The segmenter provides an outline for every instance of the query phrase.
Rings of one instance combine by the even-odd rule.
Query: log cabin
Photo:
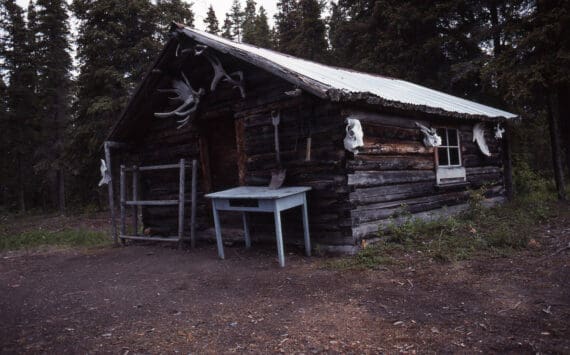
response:
[[[486,186],[487,203],[496,203],[508,198],[511,192],[510,154],[508,140],[508,125],[517,120],[517,115],[401,80],[323,65],[266,49],[232,41],[178,24],[172,24],[172,36],[136,90],[126,108],[110,131],[106,144],[107,165],[116,173],[118,164],[138,166],[175,163],[181,158],[198,161],[196,220],[198,230],[212,227],[211,207],[203,194],[243,185],[266,186],[277,164],[272,114],[279,114],[280,161],[286,171],[285,186],[309,186],[309,220],[313,245],[320,250],[351,253],[357,250],[364,240],[377,237],[380,230],[404,214],[427,219],[464,210],[471,190]],[[142,176],[139,188],[144,200],[166,200],[176,198],[179,187],[176,176],[162,170]],[[146,206],[141,213],[145,230],[176,228],[176,207]],[[285,244],[301,241],[302,230],[296,211],[283,216]],[[273,231],[271,216],[253,215],[250,223],[254,240]],[[240,220],[228,216],[223,225],[239,227]],[[110,202],[113,203],[113,183],[110,183]]]

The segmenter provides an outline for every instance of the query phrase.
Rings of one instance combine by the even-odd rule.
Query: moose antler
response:
[[[214,55],[207,51],[208,47],[203,45],[196,45],[194,52],[196,56],[202,55],[209,61],[212,66],[214,70],[214,76],[211,83],[210,90],[214,91],[221,80],[230,83],[234,88],[238,88],[243,99],[246,97],[244,83],[244,76],[242,71],[237,71],[231,74],[227,74],[222,65],[219,59]],[[236,76],[238,80],[234,79]],[[184,53],[184,50],[181,52]]]
[[[174,93],[174,96],[169,98],[172,101],[178,101],[183,103],[171,112],[155,113],[154,116],[160,118],[181,117],[185,117],[177,121],[179,125],[177,129],[181,128],[189,122],[191,114],[197,110],[200,98],[205,92],[203,88],[200,88],[197,92],[193,89],[184,73],[182,71],[181,74],[182,80],[176,79],[172,80],[172,89],[159,89],[158,92],[163,92]]]

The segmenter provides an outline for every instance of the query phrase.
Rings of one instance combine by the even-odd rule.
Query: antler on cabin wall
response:
[[[183,103],[171,112],[155,113],[154,116],[159,118],[184,117],[177,121],[179,125],[177,129],[181,128],[189,122],[191,114],[197,110],[200,98],[205,92],[203,88],[200,88],[197,92],[193,89],[184,73],[182,71],[181,74],[182,80],[176,79],[172,80],[172,89],[158,89],[159,92],[175,93],[175,96],[168,98],[172,101],[178,101]]]
[[[233,73],[227,74],[220,61],[215,55],[207,51],[208,47],[204,45],[196,45],[194,52],[196,56],[202,55],[209,61],[213,68],[214,72],[214,76],[211,83],[210,90],[214,91],[221,80],[222,81],[227,82],[232,85],[233,88],[239,88],[242,99],[246,97],[245,91],[244,80],[244,76],[242,71],[237,71]],[[239,78],[235,81],[234,77]],[[185,49],[181,52],[184,53]]]

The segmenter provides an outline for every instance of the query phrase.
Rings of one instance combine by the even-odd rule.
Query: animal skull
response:
[[[106,165],[106,163],[104,159],[101,159],[101,163],[100,170],[102,178],[101,179],[98,184],[98,186],[106,185],[107,184],[111,181],[111,177],[108,169]]]
[[[480,150],[483,154],[487,156],[491,156],[491,154],[485,140],[484,133],[484,128],[483,123],[478,123],[474,125],[473,130],[473,141],[476,142]]]
[[[346,135],[344,139],[344,145],[345,149],[355,154],[359,154],[357,148],[364,146],[363,139],[363,133],[361,124],[359,120],[355,119],[347,118],[346,120],[347,124],[346,129]]]
[[[436,147],[441,146],[442,142],[442,138],[438,135],[436,129],[434,128],[429,128],[417,122],[415,122],[416,126],[419,127],[424,136],[423,142],[426,147]]]
[[[495,127],[494,135],[496,139],[502,139],[503,137],[504,132],[505,134],[505,129],[500,126],[500,124],[497,124]]]

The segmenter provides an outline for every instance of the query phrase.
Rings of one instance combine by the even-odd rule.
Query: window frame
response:
[[[442,145],[435,147],[436,163],[437,168],[457,168],[463,166],[462,158],[461,145],[461,141],[459,132],[459,128],[449,127],[436,127],[436,130],[445,130],[447,145]],[[445,148],[447,154],[447,158],[448,164],[446,165],[440,165],[439,152],[441,148]],[[451,159],[450,148],[456,148],[458,152],[458,158],[459,164],[451,164]],[[450,140],[449,139],[449,130],[452,129],[456,131],[457,145],[449,145]]]

